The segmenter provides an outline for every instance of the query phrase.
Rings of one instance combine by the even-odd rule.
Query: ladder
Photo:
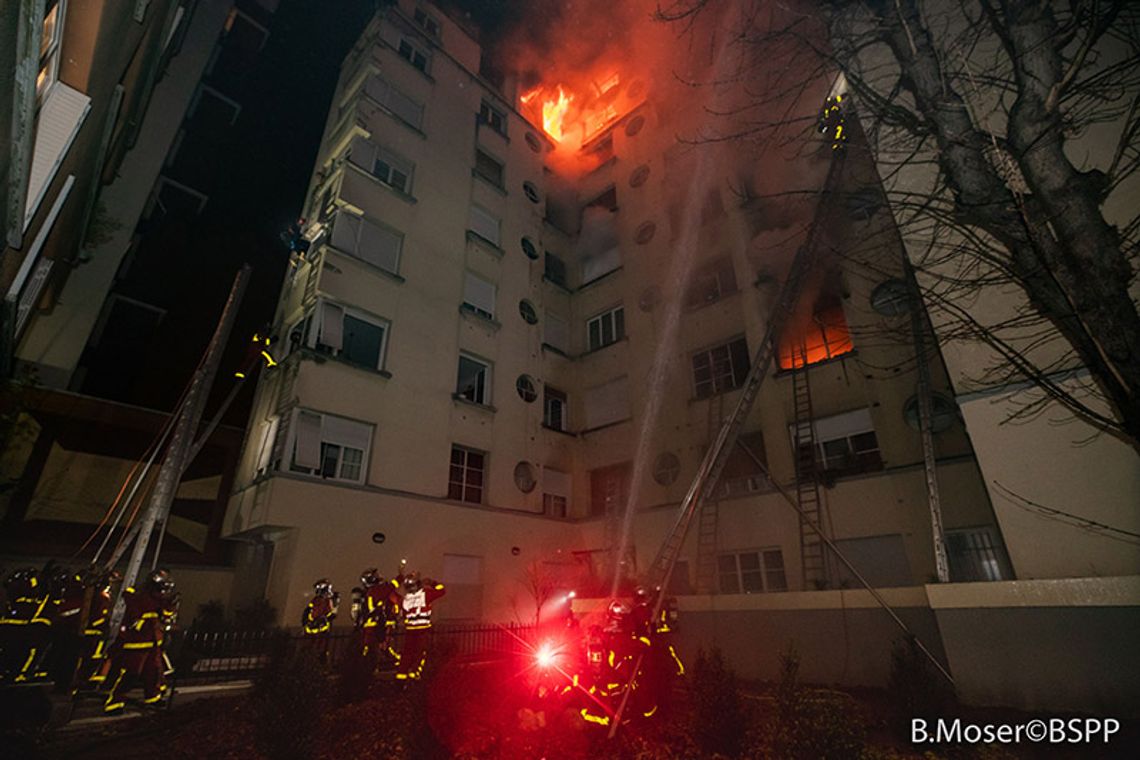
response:
[[[771,310],[763,338],[759,344],[735,407],[723,424],[703,460],[679,508],[675,522],[648,569],[647,580],[651,586],[666,586],[696,511],[712,497],[730,452],[735,445],[746,418],[751,410],[776,353],[778,341],[801,293],[805,281],[816,259],[816,239],[830,206],[829,200],[838,180],[846,152],[838,151],[833,157],[824,183],[821,199],[804,244],[796,253],[776,303]],[[658,608],[664,596],[658,594]]]
[[[806,345],[800,349],[800,362],[798,368],[793,361],[792,373],[793,399],[793,436],[796,496],[799,507],[800,543],[804,590],[825,588],[829,579],[824,545],[820,535],[812,526],[822,526],[817,461],[817,450]]]
[[[698,526],[697,581],[697,592],[701,594],[710,594],[715,592],[717,575],[717,533],[720,485],[719,481],[705,502],[701,505]],[[717,432],[724,425],[724,393],[719,393],[708,399],[708,448],[713,447]]]

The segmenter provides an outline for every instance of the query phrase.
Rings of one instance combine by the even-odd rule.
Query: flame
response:
[[[565,138],[565,120],[568,114],[571,104],[575,99],[574,95],[566,93],[562,85],[557,85],[557,97],[550,97],[542,100],[542,117],[544,131],[559,143]],[[523,104],[529,106],[545,89],[540,86],[519,98]]]

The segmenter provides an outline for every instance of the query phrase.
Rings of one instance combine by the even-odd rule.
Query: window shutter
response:
[[[296,420],[295,449],[293,461],[297,466],[317,469],[320,465],[321,435],[321,415],[305,411],[299,411]]]
[[[400,118],[419,129],[422,125],[422,117],[423,109],[422,105],[410,97],[390,86],[388,92],[388,98],[385,105]]]
[[[322,440],[327,442],[358,449],[365,451],[369,451],[372,434],[372,426],[346,419],[325,414],[322,425]]]
[[[368,140],[362,136],[358,135],[352,139],[348,155],[348,159],[351,163],[369,173],[371,173],[378,153],[378,146]]]
[[[359,244],[357,255],[363,260],[378,267],[394,274],[398,271],[399,256],[402,243],[402,237],[387,229],[366,220],[361,220]]]
[[[496,245],[500,244],[500,220],[477,206],[472,206],[470,213],[470,229],[482,237]]]
[[[368,96],[380,103],[386,105],[389,97],[390,87],[387,82],[378,76],[371,77],[365,86],[365,91]]]
[[[343,319],[344,313],[341,307],[328,302],[321,302],[321,313],[320,330],[318,342],[335,350],[340,350],[343,342]]]
[[[264,427],[264,432],[256,466],[256,471],[260,473],[268,470],[270,466],[275,442],[277,435],[279,424],[279,417],[273,416]]]
[[[628,377],[622,377],[608,383],[587,389],[585,393],[586,409],[586,428],[589,429],[626,419],[630,416]]]
[[[348,252],[353,252],[357,250],[362,220],[358,217],[342,211],[334,219],[331,243],[335,248]]]
[[[565,497],[569,502],[571,483],[568,473],[556,470],[548,467],[543,467],[543,482],[542,487],[543,493]]]
[[[545,342],[564,353],[569,353],[568,330],[566,321],[560,317],[556,316],[547,311],[544,326],[544,336]]]
[[[494,316],[495,294],[495,285],[469,272],[466,275],[464,291],[464,302]]]

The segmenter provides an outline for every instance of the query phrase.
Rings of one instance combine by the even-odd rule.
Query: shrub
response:
[[[907,636],[896,640],[892,648],[888,692],[896,721],[903,720],[908,726],[910,718],[919,717],[933,718],[946,715],[954,700],[953,690],[921,650],[914,636]]]
[[[276,609],[265,599],[255,601],[244,607],[235,610],[235,626],[240,630],[267,630],[273,626],[277,615]]]
[[[743,746],[746,728],[746,719],[735,674],[725,665],[721,651],[714,647],[707,655],[703,649],[699,651],[692,673],[692,687],[694,718],[694,732],[698,745],[707,752],[730,756],[738,756]]]
[[[199,606],[190,627],[197,631],[210,632],[216,632],[224,630],[226,625],[225,616],[225,606],[221,600],[210,600]]]
[[[304,650],[290,651],[287,638],[283,636],[275,639],[270,662],[257,684],[254,699],[256,722],[255,740],[259,749],[269,757],[303,759],[313,756],[319,734],[319,719],[329,701],[329,685],[325,672],[312,653]]]

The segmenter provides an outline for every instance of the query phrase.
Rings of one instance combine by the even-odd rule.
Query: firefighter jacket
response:
[[[420,590],[403,594],[401,605],[406,631],[426,630],[431,627],[432,603],[446,593],[443,584],[425,578]],[[397,580],[402,583],[402,577]]]
[[[31,625],[48,626],[52,624],[52,611],[48,590],[34,577],[8,586],[8,602],[5,609],[0,612],[0,626],[26,626]]]
[[[57,590],[51,601],[53,616],[58,624],[72,630],[77,633],[79,631],[86,589],[80,576],[75,575],[69,578],[62,589]]]
[[[362,615],[362,627],[370,628],[382,625],[388,627],[393,627],[398,619],[400,610],[399,597],[396,593],[396,580],[367,587],[364,592]]]
[[[129,587],[124,591],[125,611],[117,643],[124,651],[150,650],[163,645],[165,631],[163,620],[167,608],[162,600],[149,593],[140,592],[133,587]]]
[[[329,631],[336,616],[336,611],[332,600],[324,596],[315,596],[309,602],[302,615],[302,627],[305,634],[310,635],[320,634]]]

